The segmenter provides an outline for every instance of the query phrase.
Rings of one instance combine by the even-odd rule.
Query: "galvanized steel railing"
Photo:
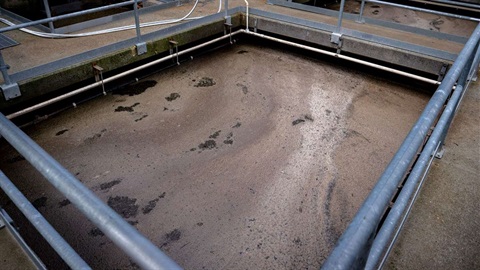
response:
[[[178,265],[128,223],[119,215],[102,201],[67,170],[0,112],[0,134],[56,188],[108,237],[140,266],[145,269],[181,269]],[[73,250],[66,248],[56,249],[63,258],[68,257],[66,261],[72,269],[85,269],[85,263],[74,254]],[[23,207],[21,205],[25,200],[18,197],[14,202],[20,204],[20,209],[25,208],[30,212],[28,215],[35,225],[46,226],[44,219],[40,218],[29,206]],[[47,235],[46,239],[54,246],[67,247],[59,235],[57,235],[47,226],[45,231]],[[9,195],[17,197],[17,193],[2,172],[0,176],[2,186]]]
[[[446,134],[470,79],[473,73],[477,71],[479,63],[479,57],[480,23],[474,31],[424,110],[371,192],[339,240],[336,246],[321,269],[375,269],[382,266],[402,226],[427,172],[432,158],[445,139]],[[405,179],[403,187],[390,210],[389,206]],[[435,126],[433,133],[428,137],[429,130]],[[387,213],[385,221],[380,223]],[[451,95],[455,85],[455,89]]]

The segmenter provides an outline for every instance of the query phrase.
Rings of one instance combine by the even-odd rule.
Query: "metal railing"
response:
[[[477,18],[461,15],[445,12],[433,10],[422,8],[415,7],[407,5],[398,4],[384,1],[374,0],[362,0],[359,16],[358,21],[363,21],[363,13],[366,1],[367,2],[396,7],[406,9],[423,12],[433,14],[450,17],[454,18],[480,22],[480,18]]]
[[[336,246],[324,264],[322,269],[375,269],[382,266],[392,247],[417,195],[426,174],[438,148],[442,145],[449,127],[470,79],[479,66],[479,57],[480,23],[474,31],[443,80],[441,84],[435,92],[419,118],[365,201],[339,240]],[[393,200],[404,180],[403,187],[395,200]],[[433,132],[429,137],[427,133],[434,127]],[[386,215],[385,222],[381,222]],[[393,201],[393,206],[388,210]],[[455,85],[455,89],[451,95]]]
[[[59,191],[69,200],[93,223],[124,252],[131,257],[134,262],[144,269],[180,269],[179,266],[119,215],[102,201],[76,178],[14,124],[0,113],[0,134],[54,186]],[[5,191],[13,196],[18,195],[9,183],[8,179],[1,173],[2,187],[6,187]],[[84,264],[77,258],[74,260],[65,260],[74,269],[84,269]],[[76,257],[73,250],[61,248],[57,250],[62,258],[72,256],[72,258]],[[47,238],[54,248],[57,246],[65,246],[60,237],[56,236]],[[34,224],[41,219],[32,212],[27,215],[34,219]],[[52,235],[51,229],[47,229],[48,236]],[[45,226],[45,222],[41,221],[38,225]],[[27,211],[33,210],[27,206]],[[23,201],[17,201],[18,204]]]

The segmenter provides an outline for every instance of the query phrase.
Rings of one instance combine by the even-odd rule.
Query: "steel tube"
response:
[[[343,17],[345,2],[345,0],[341,0],[340,8],[339,13],[337,25],[337,32],[340,33],[341,31],[341,29]]]
[[[136,37],[137,43],[140,43],[141,41],[140,23],[139,19],[138,10],[138,0],[134,0],[134,17],[135,21]]]
[[[430,0],[431,2],[435,2],[448,4],[456,6],[468,7],[476,9],[480,9],[480,5],[467,3],[459,1],[440,0]]]
[[[425,137],[444,105],[446,100],[450,94],[455,83],[459,77],[465,65],[471,56],[477,43],[480,38],[480,25],[478,25],[448,72],[440,86],[435,92],[419,118],[409,133],[397,152],[349,225],[339,240],[336,246],[324,264],[322,269],[353,269],[363,267],[368,255],[375,232],[383,215],[396,191],[399,184],[410,166],[423,142]]]
[[[0,187],[38,231],[67,264],[73,269],[91,269],[88,265],[75,251],[62,237],[48,222],[41,214],[16,187],[1,170],[0,173]]]
[[[48,0],[43,0],[43,2],[47,18],[51,18],[52,17],[51,14],[50,6]],[[48,22],[51,33],[54,33],[55,31],[55,29],[52,21]]]
[[[362,0],[359,14],[357,20],[357,22],[362,23],[364,22],[363,15],[365,7],[365,0]]]
[[[473,21],[480,22],[480,19],[472,17],[454,14],[445,12],[437,11],[421,8],[414,7],[410,6],[387,2],[375,0],[364,0],[367,2],[375,3],[380,4],[402,8],[417,11],[434,14],[439,15],[461,19]]]
[[[0,33],[7,32],[9,31],[18,29],[37,25],[56,21],[60,20],[74,17],[88,14],[101,11],[124,6],[131,5],[135,2],[133,1],[126,1],[128,2],[123,2],[106,6],[95,8],[77,12],[67,14],[39,20],[19,24],[2,28],[0,28]]]
[[[181,269],[178,265],[161,251],[112,209],[101,200],[37,144],[2,114],[0,112],[0,134],[24,157],[58,190],[69,200],[87,217],[136,263],[141,267],[147,269]]]
[[[423,175],[425,170],[431,159],[432,155],[435,155],[435,151],[438,145],[442,143],[444,136],[450,125],[451,121],[455,114],[455,109],[464,91],[463,85],[458,85],[452,95],[433,132],[423,150],[412,171],[406,181],[401,191],[387,217],[376,237],[373,243],[367,262],[365,269],[371,270],[374,269],[381,269],[385,257],[389,255],[390,249],[385,254],[385,250],[389,244],[393,245],[396,239],[390,240],[396,229],[410,202],[413,204],[412,196]]]
[[[229,38],[234,35],[244,32],[245,30],[242,29],[231,33],[231,34],[222,36],[204,43],[164,57],[145,64],[126,71],[104,79],[103,84],[107,83],[134,73],[143,69],[147,68],[165,61],[173,59],[181,55],[183,55],[221,40]],[[86,91],[102,85],[102,81],[99,81],[62,95],[46,101],[35,105],[14,113],[7,116],[8,120],[25,114],[55,103],[57,102],[76,95]]]

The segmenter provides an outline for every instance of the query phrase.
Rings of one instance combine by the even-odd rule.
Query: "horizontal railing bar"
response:
[[[388,2],[375,0],[365,0],[363,1],[373,3],[380,4],[390,6],[407,9],[417,11],[434,14],[439,15],[461,19],[473,21],[480,22],[480,18],[476,18],[467,16],[460,15],[446,12],[438,11],[427,9],[421,8],[405,5]]]
[[[101,200],[91,191],[86,187],[82,183],[14,124],[0,113],[0,134],[54,186],[58,190],[80,210],[92,222],[136,263],[141,267],[147,269],[181,269],[176,263],[167,256],[129,224],[118,214]]]
[[[76,252],[39,212],[7,177],[0,169],[0,187],[13,202],[17,207],[38,231],[43,237],[52,247],[67,264],[69,266],[73,269],[91,269],[89,266]]]
[[[443,107],[453,87],[470,58],[474,52],[475,47],[480,38],[480,23],[476,28],[445,77],[443,81],[432,97],[419,118],[394,156],[378,181],[339,240],[336,246],[324,264],[322,269],[350,269],[363,268],[379,223],[386,210],[400,183],[417,154],[417,152],[423,143],[426,136]]]
[[[0,33],[6,32],[18,29],[37,25],[56,21],[84,15],[102,11],[124,6],[132,5],[136,2],[133,1],[126,1],[128,2],[123,2],[106,6],[95,8],[90,9],[72,13],[52,17],[34,21],[19,24],[2,28],[0,28]]]

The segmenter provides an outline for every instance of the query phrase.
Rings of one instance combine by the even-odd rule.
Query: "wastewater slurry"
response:
[[[381,78],[382,73],[319,59],[278,48],[246,43],[225,48],[150,77],[25,129],[27,133],[131,224],[186,269],[318,269],[393,155],[430,98],[423,88]],[[478,179],[480,154],[479,138],[478,84],[473,84],[447,141],[447,151],[444,158],[435,162],[429,179],[388,265],[390,269],[451,268],[463,266],[478,268],[478,235],[474,233],[479,217],[473,206],[480,196],[475,184]],[[0,167],[94,269],[110,268],[133,269],[138,268],[50,185],[18,154],[2,141],[0,145]],[[133,36],[133,32],[76,40],[40,40],[15,31],[8,34],[23,42],[4,54],[8,62],[18,61],[17,70],[44,63]],[[268,5],[261,1],[248,1],[256,8],[335,23],[334,18]],[[411,40],[454,52],[460,49],[461,45],[390,31],[381,31],[386,35],[409,36]],[[440,27],[452,31],[471,28],[470,24],[460,25],[447,19]],[[162,11],[161,16],[176,17],[190,8],[185,6]],[[65,268],[49,255],[39,254],[52,269]],[[215,2],[206,2],[198,11],[207,15],[215,6]],[[25,54],[36,46],[44,46],[45,54]],[[346,26],[374,30],[379,28],[346,22]],[[427,27],[424,16],[409,23]],[[35,247],[35,235],[28,232],[30,244]],[[384,9],[374,14],[370,16],[388,16]],[[241,5],[244,1],[230,1],[231,6]],[[56,50],[55,46],[69,47],[68,51]],[[457,220],[464,220],[464,226],[456,227]],[[7,210],[13,206],[1,200]]]

